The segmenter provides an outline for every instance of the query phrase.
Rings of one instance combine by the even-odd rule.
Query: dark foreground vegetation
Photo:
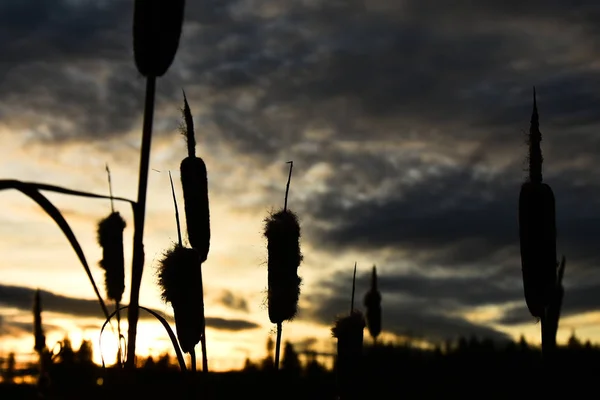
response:
[[[353,382],[356,398],[365,399],[397,398],[410,399],[451,397],[462,398],[499,398],[535,396],[545,392],[554,395],[561,394],[578,397],[595,390],[595,367],[600,361],[600,348],[587,343],[582,343],[573,336],[565,347],[558,347],[552,369],[542,367],[540,350],[529,345],[523,340],[517,343],[499,344],[488,340],[466,339],[431,350],[422,350],[409,345],[365,346],[361,366],[361,379]],[[136,370],[100,367],[74,353],[72,359],[59,357],[49,370],[48,384],[44,390],[32,384],[19,384],[3,383],[0,387],[0,399],[32,399],[42,397],[48,399],[164,399],[168,398],[225,399],[336,399],[336,372],[324,368],[319,354],[304,353],[299,356],[289,344],[284,352],[280,372],[273,369],[273,359],[269,356],[257,363],[248,360],[243,370],[205,375],[200,372],[183,374],[169,357],[145,360]],[[3,373],[5,381],[12,381],[17,373],[4,367]],[[34,368],[26,373],[36,374]]]

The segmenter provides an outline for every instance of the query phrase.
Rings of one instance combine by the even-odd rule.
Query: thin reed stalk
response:
[[[149,162],[151,146],[156,84],[156,79],[167,72],[177,52],[184,18],[185,0],[134,0],[133,37],[134,61],[139,72],[146,77],[146,88],[138,186],[138,193],[134,217],[134,230],[131,287],[128,315],[127,368],[135,368],[135,357],[137,330],[137,324],[139,317],[139,299],[140,287],[144,266],[144,247],[143,242]]]
[[[135,368],[135,360],[137,329],[137,324],[139,317],[139,298],[140,288],[144,265],[144,247],[143,242],[146,202],[148,175],[152,132],[155,96],[156,81],[156,77],[148,76],[146,84],[146,97],[144,111],[143,131],[139,175],[137,203],[134,214],[134,230],[131,287],[130,298],[128,313],[128,334],[126,367],[131,368]]]

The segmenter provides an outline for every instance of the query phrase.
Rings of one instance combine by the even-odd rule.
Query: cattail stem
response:
[[[110,196],[111,212],[114,213],[114,202],[113,197],[112,184],[110,171],[107,163],[106,166],[106,170],[108,178],[109,192]]]
[[[288,197],[291,179],[293,166],[293,161],[286,162],[290,164],[288,179],[286,186],[286,189],[284,202],[284,206],[283,210],[286,211],[287,209]]]
[[[203,371],[206,375],[208,372],[208,360],[207,356],[206,337],[206,332],[205,325],[206,327],[205,321],[202,326],[202,333],[200,342],[202,351],[202,365]],[[204,306],[203,297],[203,284],[202,273],[200,273],[199,278],[200,281],[199,285],[201,300],[202,301],[201,308],[201,317],[204,322],[205,320]]]
[[[190,368],[192,373],[195,373],[197,368],[196,367],[196,353],[194,348],[190,353],[190,358],[191,368]]]
[[[120,306],[119,301],[115,301],[115,310],[117,321],[118,344],[118,356],[117,362],[118,364],[122,369],[123,365],[123,360],[121,334],[121,325],[120,310]]]
[[[537,106],[535,86],[533,89],[533,113],[532,111],[530,130],[528,141],[529,141],[529,181],[534,182],[541,183],[543,179],[542,174],[542,168],[543,158],[541,150],[541,143],[542,137],[539,128],[539,118]]]
[[[128,330],[127,353],[126,367],[131,368],[135,368],[135,359],[137,328],[137,324],[139,316],[139,300],[140,288],[144,265],[144,254],[143,241],[146,201],[149,164],[151,144],[156,84],[156,76],[147,76],[144,115],[138,188],[138,195],[134,215],[134,233],[131,286],[128,316]]]
[[[175,215],[177,227],[178,238],[178,242],[179,246],[183,246],[182,240],[182,236],[178,209],[176,198],[171,172],[169,170],[169,175],[172,192],[173,199],[174,201]]]
[[[353,275],[353,284],[352,288],[351,301],[350,313],[351,315],[354,310],[354,306],[355,290],[356,273],[357,267],[357,263],[355,260],[355,263]]]
[[[280,358],[281,336],[282,338],[282,323],[280,322],[281,323],[277,323],[277,333],[276,340],[275,365],[275,371],[279,370]]]

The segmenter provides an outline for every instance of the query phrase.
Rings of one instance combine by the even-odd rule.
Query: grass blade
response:
[[[109,315],[108,310],[97,287],[82,249],[69,225],[60,212],[46,197],[37,190],[35,186],[18,181],[2,181],[0,184],[0,190],[9,189],[15,189],[20,191],[32,199],[55,221],[67,238],[78,257],[92,285],[104,314],[108,318]],[[11,183],[9,187],[7,182]]]
[[[183,372],[187,370],[183,354],[180,348],[175,334],[168,323],[165,318],[156,312],[152,310],[141,306],[137,306],[141,309],[151,314],[162,324],[170,338],[178,360],[180,368]],[[103,355],[101,350],[101,346],[102,334],[106,326],[109,322],[117,313],[115,310],[106,320],[102,326],[100,333],[99,341],[99,345],[103,368],[105,367],[105,363]],[[128,308],[128,306],[123,306],[118,309],[121,311]]]

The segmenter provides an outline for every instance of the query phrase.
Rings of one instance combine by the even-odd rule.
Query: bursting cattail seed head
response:
[[[293,319],[297,312],[301,279],[296,272],[303,258],[300,249],[300,226],[296,214],[288,210],[281,210],[268,217],[265,221],[264,235],[268,240],[268,309],[270,321],[275,324]]]
[[[367,326],[372,337],[375,341],[381,330],[381,295],[377,286],[377,276],[376,267],[373,266],[370,290],[366,293],[364,300],[364,304],[366,308],[366,318]]]
[[[136,65],[140,73],[146,77],[152,76],[157,77],[164,75],[172,63],[178,48],[183,23],[185,0],[135,0],[134,7],[133,38],[134,56]]]
[[[34,346],[34,350],[40,354],[46,347],[46,343],[42,325],[42,319],[41,315],[42,309],[41,305],[40,292],[38,288],[35,293],[33,310],[34,318],[34,339],[35,341]]]
[[[210,242],[210,216],[208,192],[207,171],[206,166],[203,160],[195,155],[195,136],[192,115],[186,98],[184,93],[184,107],[183,112],[186,125],[184,131],[188,146],[188,156],[181,162],[180,169],[182,187],[183,191],[185,216],[189,243],[198,253],[200,258],[200,262],[206,261],[209,252]]]
[[[105,271],[105,284],[108,298],[120,303],[125,287],[124,264],[123,233],[126,225],[125,221],[118,212],[112,212],[109,216],[102,220],[98,225],[98,241],[103,251],[103,257],[99,264]]]
[[[520,247],[525,298],[529,311],[534,317],[541,318],[553,295],[556,283],[556,235],[555,200],[553,192],[550,186],[542,182],[542,171],[541,134],[539,130],[539,120],[534,88],[534,103],[529,138],[529,175],[527,181],[522,184],[519,197],[519,223]]]
[[[201,282],[201,266],[197,251],[190,248],[185,248],[177,244],[168,250],[159,264],[158,281],[161,291],[162,300],[171,304],[173,308],[177,335],[182,351],[188,353],[192,352],[195,346],[201,339],[204,325],[203,312],[203,296]]]

